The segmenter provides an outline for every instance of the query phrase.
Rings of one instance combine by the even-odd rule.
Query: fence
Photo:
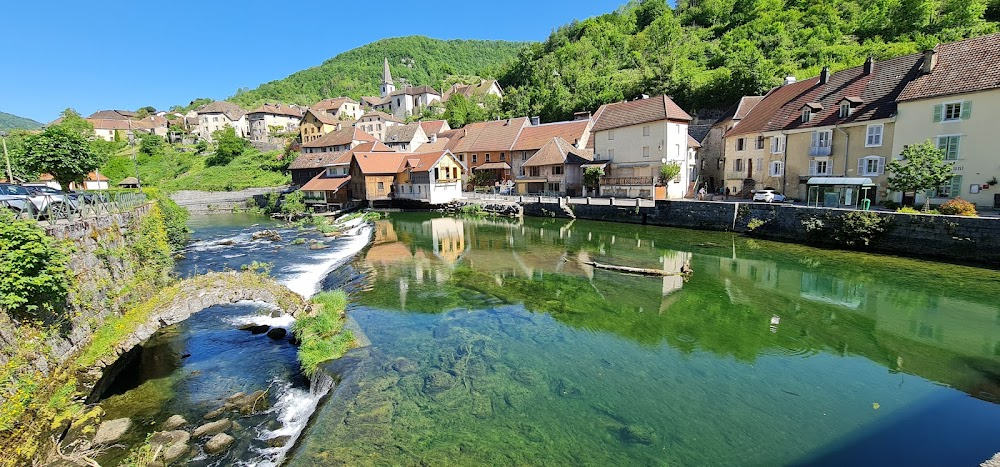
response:
[[[0,208],[12,210],[20,218],[46,222],[53,224],[63,221],[71,223],[81,219],[93,218],[130,211],[147,202],[147,197],[144,193],[126,192],[109,192],[96,191],[92,192],[77,192],[72,195],[54,195],[48,194],[12,199],[0,200]]]
[[[466,199],[474,200],[495,201],[523,204],[530,204],[585,205],[595,205],[625,207],[655,207],[655,201],[650,199],[634,198],[592,197],[563,197],[556,193],[550,194],[516,195],[502,195],[491,193],[471,193],[467,192],[463,194]]]

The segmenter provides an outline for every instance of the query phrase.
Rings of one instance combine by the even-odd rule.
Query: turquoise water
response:
[[[324,287],[350,286],[355,302],[348,311],[371,343],[328,367],[341,381],[317,413],[290,460],[293,465],[684,465],[866,464],[957,465],[979,463],[1000,450],[1000,405],[1000,305],[996,300],[1000,277],[996,271],[758,241],[723,234],[589,222],[460,220],[423,214],[396,214],[376,226],[375,245]],[[691,279],[639,277],[591,268],[585,261],[678,271],[685,262],[695,271]]]

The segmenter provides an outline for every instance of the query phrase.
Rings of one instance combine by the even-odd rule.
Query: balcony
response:
[[[653,185],[653,177],[602,177],[600,180],[600,185],[605,186],[649,186]]]
[[[809,157],[817,157],[830,156],[832,152],[831,146],[811,146],[809,149]]]
[[[747,171],[727,171],[725,178],[727,180],[743,180],[747,178]]]

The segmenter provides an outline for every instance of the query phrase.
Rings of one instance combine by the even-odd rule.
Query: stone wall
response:
[[[1000,266],[1000,219],[913,214],[873,211],[873,215],[888,219],[884,233],[873,236],[870,244],[849,245],[835,239],[828,231],[839,226],[844,215],[856,211],[840,209],[815,208],[757,203],[729,203],[686,201],[657,201],[654,207],[624,207],[601,205],[567,205],[578,219],[720,231],[730,231],[767,239],[904,255],[919,258],[930,258],[992,266]],[[531,216],[569,218],[568,214],[562,211],[557,203],[532,203],[523,205],[524,215]],[[825,231],[809,231],[805,225],[818,223],[827,227]]]
[[[286,187],[275,187],[271,188],[255,188],[238,191],[227,192],[179,191],[171,194],[170,198],[179,205],[193,214],[203,214],[217,212],[227,213],[232,212],[234,208],[239,209],[244,209],[248,200],[253,199],[257,196],[281,191]]]

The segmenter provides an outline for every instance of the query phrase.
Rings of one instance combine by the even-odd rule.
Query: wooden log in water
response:
[[[651,276],[682,276],[686,277],[690,276],[692,272],[687,264],[682,267],[680,272],[672,272],[660,269],[638,268],[604,264],[592,261],[585,261],[581,263],[600,269],[619,272]]]

